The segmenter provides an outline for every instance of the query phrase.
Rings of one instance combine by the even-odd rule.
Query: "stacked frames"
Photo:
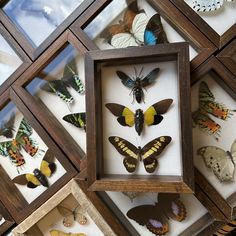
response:
[[[234,229],[235,209],[235,192],[228,189],[235,177],[236,142],[227,143],[228,125],[235,120],[236,107],[234,103],[236,96],[235,76],[236,50],[235,24],[221,35],[207,24],[201,17],[206,11],[220,12],[234,4],[223,0],[206,6],[200,1],[194,1],[194,5],[174,0],[126,0],[122,1],[98,0],[83,1],[37,48],[5,10],[5,5],[14,0],[0,1],[0,33],[16,53],[22,63],[0,86],[0,162],[1,188],[0,199],[0,235],[27,235],[50,235],[90,235],[96,231],[100,235],[206,235],[224,235]],[[32,14],[43,14],[44,20],[55,20],[49,11],[43,10],[36,4]],[[112,9],[118,11],[106,22],[101,21]],[[59,222],[50,222],[50,215],[60,216]],[[32,198],[26,198],[25,193],[32,193]],[[23,11],[28,12],[30,8],[22,6]],[[171,158],[177,158],[180,164],[176,164]],[[198,140],[199,132],[201,138],[206,135],[206,139]],[[175,84],[170,91],[164,90]],[[46,6],[50,9],[54,1]],[[93,27],[100,20],[99,27]],[[226,98],[223,102],[219,94]],[[192,111],[190,91],[192,96]]]

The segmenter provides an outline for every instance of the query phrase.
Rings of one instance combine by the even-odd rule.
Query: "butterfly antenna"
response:
[[[135,78],[137,78],[137,70],[135,66],[134,68],[135,74]]]
[[[142,66],[139,74],[138,77],[141,78],[141,75],[143,71],[143,66]],[[142,75],[142,77],[143,77],[143,76]]]

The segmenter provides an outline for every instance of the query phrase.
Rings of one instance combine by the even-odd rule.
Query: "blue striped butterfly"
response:
[[[171,219],[176,221],[181,222],[186,219],[187,213],[186,208],[184,204],[180,199],[180,194],[160,193],[158,195],[158,202],[155,203],[155,205],[140,205],[130,209],[127,213],[127,217],[135,221],[139,224],[146,227],[147,229],[155,235],[160,236],[167,234],[169,231],[169,227],[168,220]],[[173,229],[172,233],[175,230]]]
[[[14,139],[10,141],[1,142],[0,145],[0,155],[7,157],[9,157],[13,164],[17,167],[19,167],[25,164],[25,160],[21,152],[22,147],[29,155],[33,157],[37,154],[41,155],[42,150],[38,149],[36,141],[32,138],[30,136],[32,135],[33,131],[31,125],[27,122],[25,118],[23,118],[21,122],[18,130],[16,135]]]
[[[214,135],[217,141],[221,131],[221,126],[212,119],[209,115],[211,115],[215,117],[223,120],[227,120],[229,118],[233,115],[234,110],[229,109],[224,105],[215,101],[215,98],[213,94],[210,90],[206,82],[202,81],[200,84],[199,89],[199,108],[195,111],[192,114],[193,122],[194,126],[198,126],[201,130],[209,135]]]
[[[63,117],[63,121],[64,120],[69,123],[70,123],[75,126],[79,128],[83,128],[86,132],[86,113],[84,112],[80,113],[69,114]]]
[[[129,173],[131,173],[135,171],[138,164],[138,161],[143,161],[144,166],[146,171],[149,173],[153,173],[156,169],[158,165],[158,162],[156,158],[157,157],[161,154],[167,145],[171,142],[172,138],[169,136],[161,136],[153,140],[146,144],[143,148],[135,146],[126,140],[120,137],[116,136],[110,136],[109,139],[110,142],[116,149],[121,155],[125,157],[123,161],[124,166]]]
[[[68,90],[69,87],[71,87],[75,90],[80,94],[84,94],[85,90],[85,88],[81,80],[78,75],[78,73],[76,67],[76,63],[74,59],[73,59],[65,66],[63,76],[60,80],[53,80],[49,81],[41,86],[41,90],[42,89],[48,92],[56,94],[58,97],[67,103],[72,103],[74,99],[73,98]]]
[[[213,11],[219,9],[223,6],[224,2],[224,1],[231,2],[235,0],[193,0],[193,9],[198,12],[206,12]]]

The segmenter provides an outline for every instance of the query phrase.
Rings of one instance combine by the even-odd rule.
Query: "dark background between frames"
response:
[[[192,11],[184,11],[186,10],[184,6],[177,6],[175,2],[184,2],[180,0],[164,0],[151,0],[153,6],[160,11],[161,16],[165,18],[178,32],[182,32],[181,35],[191,43],[195,44],[195,48],[199,48],[201,53],[191,62],[191,67],[192,71],[204,62],[204,64],[211,63],[207,60],[212,54],[216,55],[219,60],[217,64],[224,73],[230,74],[235,81],[236,77],[229,72],[234,72],[235,67],[233,63],[228,59],[235,50],[234,43],[236,39],[235,25],[226,36],[221,39],[215,34],[204,30],[201,24],[201,20],[196,21],[189,18],[189,13],[195,13]],[[0,15],[0,20],[3,30],[1,33],[8,42],[11,45],[18,55],[26,55],[20,58],[25,62],[25,67],[21,69],[22,64],[18,69],[21,71],[13,74],[13,79],[10,77],[4,85],[0,87],[0,94],[3,94],[7,89],[16,79],[17,82],[19,77],[31,63],[36,64],[36,59],[41,55],[45,56],[49,54],[48,58],[53,57],[53,53],[56,53],[56,50],[52,52],[48,47],[53,43],[53,45],[61,45],[59,36],[69,29],[74,32],[71,35],[76,43],[76,36],[88,50],[95,49],[94,44],[83,31],[83,28],[111,1],[105,0],[86,1],[90,3],[84,8],[73,14],[67,22],[67,20],[46,40],[36,49],[32,48],[32,47],[22,34],[6,16],[2,11]],[[196,173],[196,180],[201,188],[206,194],[209,190],[211,194],[208,195],[209,201],[220,208],[228,209],[225,214],[230,217],[233,208],[220,203],[223,201],[218,196],[214,197],[214,192]],[[60,139],[56,136],[53,129],[48,131],[50,136],[57,142],[59,148],[75,163],[71,158],[71,155],[62,148]],[[217,229],[228,220],[220,222],[218,221],[212,222],[212,230]],[[20,89],[17,85],[14,85],[14,91],[23,99]],[[28,103],[27,106],[31,113],[38,119],[38,111],[33,111]],[[0,0],[1,7],[8,1],[5,0]],[[39,120],[42,126],[45,127],[42,120]],[[227,58],[229,62],[225,62]],[[231,85],[235,87],[235,83]],[[195,235],[203,235],[198,233]],[[45,62],[45,66],[48,62],[48,61]],[[221,49],[223,44],[223,51]],[[115,214],[119,215],[116,211]],[[30,68],[36,68],[35,66]],[[224,66],[225,64],[228,69]],[[10,38],[13,43],[11,43]]]

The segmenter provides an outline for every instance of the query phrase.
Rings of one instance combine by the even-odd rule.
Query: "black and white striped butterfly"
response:
[[[225,1],[230,2],[234,1],[235,0],[193,0],[193,8],[195,11],[202,12],[207,12],[216,10],[222,7]]]

